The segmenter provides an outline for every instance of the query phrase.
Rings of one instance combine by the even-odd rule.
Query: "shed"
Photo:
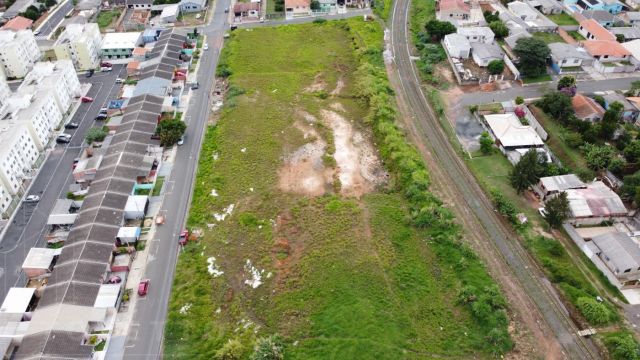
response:
[[[111,265],[111,272],[126,272],[130,271],[130,266],[132,261],[131,256],[130,254],[120,254],[115,256]]]
[[[60,254],[62,249],[39,248],[35,247],[30,249],[22,265],[22,269],[30,280],[44,275],[48,275],[52,271],[55,261]]]
[[[120,284],[103,284],[100,286],[93,308],[115,308],[118,302],[120,294],[121,288],[122,288]]]
[[[7,313],[23,313],[28,312],[30,306],[33,300],[34,300],[35,288],[23,288],[13,287],[9,289],[9,290],[0,308],[0,312]]]
[[[141,232],[141,231],[140,227],[120,227],[116,237],[119,242],[122,243],[134,243],[139,239]]]
[[[128,197],[128,199],[124,211],[124,216],[126,220],[142,219],[145,215],[147,210],[149,201],[147,195],[132,195]]]

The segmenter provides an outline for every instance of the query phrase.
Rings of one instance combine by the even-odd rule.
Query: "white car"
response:
[[[184,136],[185,135],[181,136],[177,143],[178,146],[180,146],[184,144]]]
[[[207,51],[209,49],[208,44],[205,43],[203,46],[203,50]]]
[[[100,70],[104,72],[108,72],[112,71],[112,67],[101,67]]]
[[[40,197],[36,195],[28,195],[24,200],[25,203],[37,203],[40,199]]]
[[[118,84],[124,83],[124,79],[120,78],[116,78],[115,83]]]

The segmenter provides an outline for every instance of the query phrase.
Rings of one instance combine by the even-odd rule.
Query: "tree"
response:
[[[101,128],[97,127],[93,127],[88,130],[86,134],[85,139],[88,144],[92,144],[94,142],[99,142],[104,140],[107,134],[107,132]]]
[[[601,138],[605,140],[610,140],[613,136],[615,132],[618,127],[618,122],[622,117],[623,105],[619,102],[616,101],[611,104],[605,112],[602,120],[600,124],[600,129],[599,133]]]
[[[534,37],[530,37],[528,38],[521,38],[517,40],[516,45],[513,50],[520,60],[520,69],[523,75],[531,77],[534,77],[542,75],[546,73],[546,61],[550,54],[550,50],[544,41]]]
[[[603,304],[592,298],[586,297],[579,297],[577,300],[576,305],[587,321],[592,324],[600,325],[608,323],[611,319],[611,313],[609,309]]]
[[[35,21],[39,18],[41,14],[40,9],[39,9],[33,5],[31,5],[21,14],[22,16],[32,20]]]
[[[624,148],[623,153],[624,156],[628,162],[633,163],[637,162],[640,158],[640,140],[637,140],[632,142]]]
[[[183,121],[176,119],[170,119],[161,121],[156,130],[157,134],[160,136],[161,146],[171,146],[175,144],[183,135],[186,129],[186,125]]]
[[[453,33],[457,30],[455,26],[449,22],[436,20],[431,20],[425,24],[425,30],[429,33],[432,38],[438,41],[442,39],[446,35]]]
[[[581,134],[574,132],[569,132],[565,137],[565,141],[569,147],[576,149],[580,147],[584,144],[583,138],[582,138]]]
[[[599,104],[602,108],[604,108],[606,104],[604,97],[600,95],[597,95],[593,97],[594,101]]]
[[[490,29],[494,32],[495,37],[499,39],[506,37],[509,35],[509,30],[506,25],[502,21],[498,20],[491,22],[489,24]]]
[[[510,184],[516,189],[518,193],[521,193],[530,186],[538,182],[540,177],[543,176],[546,169],[546,160],[545,156],[534,149],[532,149],[523,155],[517,164],[515,165],[510,174]]]
[[[491,24],[491,23],[496,21],[500,21],[500,19],[497,11],[495,14],[488,10],[485,10],[483,13],[484,18],[486,22],[486,23]]]
[[[496,75],[500,74],[503,72],[505,64],[502,60],[493,60],[488,64],[487,69],[491,75]]]
[[[486,155],[490,154],[493,150],[493,146],[494,142],[492,138],[490,136],[488,132],[484,131],[481,135],[479,140],[481,152]]]
[[[566,192],[563,192],[549,200],[545,204],[545,208],[546,214],[545,218],[552,227],[557,228],[568,218],[569,214],[569,203]]]
[[[517,96],[515,99],[515,103],[516,105],[520,105],[524,104],[524,98],[521,96]]]
[[[623,176],[623,184],[620,190],[622,197],[629,199],[634,199],[640,188],[640,171],[639,171],[631,175]]]
[[[45,0],[45,4],[47,8],[50,8],[57,4],[56,0]]]
[[[521,107],[519,106],[514,109],[515,116],[516,115],[519,119],[523,120],[521,119],[525,118],[526,114],[525,110]]]
[[[319,10],[320,8],[320,2],[317,0],[312,0],[310,4],[310,8],[313,10]]]
[[[556,91],[546,93],[541,99],[539,99],[535,104],[547,113],[564,123],[568,121],[570,116],[574,113],[571,101],[571,97],[566,94]]]
[[[605,337],[605,342],[610,350],[612,358],[615,360],[640,360],[640,346],[631,334],[627,333],[615,333]]]
[[[561,90],[563,88],[576,86],[576,81],[575,77],[571,76],[563,76],[558,82],[557,86],[557,90]]]
[[[280,360],[284,359],[284,345],[282,339],[279,335],[272,335],[265,338],[264,337],[257,340],[254,352],[251,357],[251,360]]]
[[[625,41],[625,36],[622,34],[616,34],[615,37],[616,37],[616,41],[620,43],[624,43]]]
[[[588,143],[583,146],[583,150],[585,154],[585,158],[588,167],[594,170],[600,170],[607,169],[609,165],[613,158],[617,155],[616,151],[613,147],[605,145],[599,146]]]

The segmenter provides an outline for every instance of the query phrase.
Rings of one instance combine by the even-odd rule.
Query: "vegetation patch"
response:
[[[102,11],[98,14],[97,21],[98,24],[101,31],[104,30],[110,26],[120,15],[120,10],[110,10],[106,11]]]
[[[433,358],[487,358],[510,349],[505,302],[480,261],[464,244],[450,212],[429,191],[429,175],[416,150],[408,144],[403,134],[395,125],[395,106],[382,61],[382,30],[377,23],[353,20],[236,31],[224,49],[221,64],[233,88],[242,89],[227,103],[217,127],[208,128],[203,145],[188,223],[189,228],[203,230],[201,241],[189,243],[181,254],[176,271],[165,334],[165,357],[172,358],[279,358],[303,359],[325,357],[394,359],[400,357]],[[387,181],[356,195],[345,194],[346,181],[338,176],[338,187],[326,187],[323,195],[305,195],[281,189],[279,171],[291,155],[320,139],[333,146],[334,162],[340,165],[344,139],[337,135],[345,128],[322,120],[328,111],[341,115],[366,143],[375,143],[388,171]],[[333,167],[333,162],[319,158],[319,166]],[[318,90],[325,90],[328,96],[316,96]],[[304,132],[313,127],[316,133]]]

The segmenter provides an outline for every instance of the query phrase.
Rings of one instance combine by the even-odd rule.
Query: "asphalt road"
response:
[[[460,104],[466,106],[501,101],[513,100],[516,96],[521,96],[524,98],[536,98],[541,96],[546,92],[556,87],[556,82],[544,83],[546,84],[515,87],[493,92],[476,92],[463,94],[460,98]],[[579,92],[590,93],[609,90],[629,90],[631,82],[640,80],[640,77],[629,77],[623,78],[603,80],[579,81],[577,87]]]
[[[45,38],[49,36],[53,32],[57,25],[61,23],[64,19],[66,14],[68,14],[73,8],[73,4],[72,0],[65,0],[56,10],[53,14],[48,17],[45,21],[38,29],[40,31],[37,37],[40,38]]]
[[[325,16],[312,17],[312,16],[296,18],[287,20],[286,19],[278,20],[268,20],[264,22],[257,22],[237,23],[234,25],[238,25],[238,28],[252,28],[264,26],[272,26],[290,24],[299,24],[312,22],[317,19],[336,20],[372,14],[372,10],[369,8],[365,8],[367,9],[351,10],[344,14],[324,15]]]
[[[117,97],[120,86],[115,84],[115,80],[126,68],[122,65],[114,65],[114,70],[109,73],[96,73],[92,78],[87,78],[81,75],[80,82],[93,84],[87,95],[94,98],[94,103],[81,103],[71,122],[77,122],[80,128],[64,130],[73,137],[69,144],[57,144],[43,164],[38,174],[34,179],[29,193],[39,195],[42,199],[36,204],[20,204],[13,219],[0,242],[0,298],[4,299],[10,287],[26,285],[26,278],[21,270],[21,266],[31,247],[45,247],[44,236],[47,230],[47,222],[48,216],[58,198],[65,198],[68,187],[73,181],[71,170],[75,158],[79,156],[86,132],[94,123],[100,108],[109,100]]]
[[[165,216],[165,223],[157,228],[154,239],[148,242],[150,257],[143,277],[151,280],[148,294],[137,301],[128,335],[126,340],[124,358],[129,359],[157,359],[162,358],[163,333],[166,320],[168,303],[171,291],[178,253],[178,234],[184,226],[186,216],[191,199],[192,189],[200,150],[209,113],[210,95],[212,90],[215,71],[223,41],[224,32],[228,29],[227,16],[223,10],[230,6],[230,0],[217,1],[212,20],[209,25],[198,27],[199,31],[207,36],[208,51],[203,51],[201,56],[198,77],[200,88],[192,91],[188,112],[185,117],[188,126],[186,132],[184,145],[179,146],[170,177],[165,183],[165,194],[161,211]]]
[[[411,60],[410,35],[407,27],[410,0],[396,0],[394,4],[391,27],[391,41],[400,87],[395,89],[401,102],[407,105],[411,113],[410,117],[423,143],[433,155],[451,188],[456,194],[454,201],[458,211],[478,222],[479,226],[465,229],[480,234],[484,244],[476,245],[483,247],[485,256],[493,257],[489,261],[507,265],[509,270],[515,277],[517,284],[507,284],[510,279],[496,278],[503,286],[521,289],[518,294],[530,298],[525,303],[533,303],[536,308],[530,311],[542,313],[542,321],[546,322],[562,347],[565,356],[575,359],[589,359],[600,358],[590,340],[578,337],[576,333],[577,329],[567,315],[566,310],[537,265],[518,241],[518,235],[513,232],[494,211],[493,206],[457,154],[440,125],[421,88],[416,68]],[[512,98],[517,95],[512,92],[508,95]],[[540,350],[543,355],[545,350]]]

